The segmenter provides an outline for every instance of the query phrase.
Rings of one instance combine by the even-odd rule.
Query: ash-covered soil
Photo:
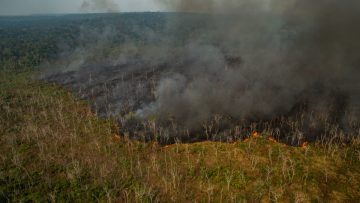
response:
[[[309,95],[316,95],[325,96],[320,92],[325,91],[320,87],[314,87],[303,92],[303,96],[299,95],[299,100],[286,112],[279,112],[273,116],[255,115],[242,118],[238,118],[227,115],[215,114],[192,128],[185,126],[174,117],[141,117],[136,113],[156,100],[156,90],[160,80],[165,77],[177,73],[187,74],[183,67],[186,62],[178,63],[163,62],[158,64],[138,58],[129,60],[125,63],[116,65],[108,64],[84,64],[76,70],[49,72],[41,77],[47,82],[56,84],[68,89],[76,94],[81,99],[88,101],[93,111],[100,117],[108,117],[117,118],[119,125],[119,133],[132,139],[144,141],[156,140],[160,143],[165,144],[177,142],[194,142],[206,140],[221,141],[232,141],[245,139],[255,132],[261,132],[265,135],[271,137],[288,144],[298,146],[305,142],[314,141],[328,142],[327,141],[347,143],[355,136],[359,135],[359,124],[356,109],[348,109],[348,94],[338,91],[333,91],[326,96],[328,106],[320,106],[309,99]],[[241,63],[241,57],[226,57],[226,68],[237,68]],[[313,110],[316,105],[318,111]]]
[[[170,70],[166,69],[166,64],[154,66],[149,66],[145,61],[132,61],[125,64],[119,65],[107,65],[99,64],[83,65],[79,70],[56,73],[46,76],[46,81],[57,84],[69,89],[77,94],[82,99],[89,101],[92,108],[99,117],[116,117],[123,116],[154,100],[154,96],[153,92],[161,74]]]
[[[345,4],[338,1],[324,2],[300,1],[294,6],[287,5],[283,8],[266,9],[256,4],[247,6],[239,5],[235,13],[231,4],[224,3],[224,10],[205,10],[207,14],[136,14],[128,16],[121,25],[129,26],[106,26],[102,28],[82,27],[79,34],[79,47],[68,49],[58,57],[55,68],[50,68],[41,78],[46,81],[68,88],[87,101],[99,117],[113,117],[119,120],[119,130],[122,135],[145,141],[156,140],[162,143],[189,142],[204,140],[231,141],[248,137],[256,131],[289,144],[298,145],[306,141],[349,142],[355,137],[360,136],[360,109],[359,57],[357,53],[360,47],[360,29],[354,25],[359,24],[358,0]],[[230,14],[218,14],[228,10]]]

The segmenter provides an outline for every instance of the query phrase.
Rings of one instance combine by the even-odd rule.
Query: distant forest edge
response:
[[[202,32],[206,27],[206,15],[202,14],[170,13],[145,12],[143,13],[101,14],[80,14],[58,15],[21,16],[15,17],[0,17],[0,68],[17,69],[32,68],[49,61],[57,59],[61,54],[70,52],[79,47],[89,46],[101,40],[107,40],[106,50],[116,49],[121,45],[125,43],[133,43],[139,45],[156,45],[173,43],[180,44],[186,43],[186,40],[191,39],[191,34],[195,32]],[[174,30],[167,22],[175,19],[184,25],[181,30]]]

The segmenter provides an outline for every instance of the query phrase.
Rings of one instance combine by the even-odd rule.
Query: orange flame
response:
[[[269,141],[277,143],[277,141],[271,136],[269,136],[268,139]]]
[[[256,138],[260,136],[258,132],[254,131],[251,136],[254,138]]]
[[[302,149],[303,147],[303,149],[307,147],[308,146],[308,142],[304,142],[301,146]]]

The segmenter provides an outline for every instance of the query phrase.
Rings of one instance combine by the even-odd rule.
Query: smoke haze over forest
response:
[[[336,0],[326,1],[281,1],[277,0],[273,1],[232,1],[228,3],[220,3],[216,1],[197,0],[199,1],[168,1],[167,5],[180,11],[201,11],[214,14],[209,19],[214,29],[207,33],[208,37],[214,40],[210,43],[202,42],[204,36],[194,36],[191,43],[187,47],[184,56],[181,60],[188,61],[193,60],[191,64],[185,65],[185,73],[162,79],[157,90],[157,100],[151,107],[167,114],[175,115],[191,123],[208,118],[212,114],[226,114],[235,117],[245,117],[255,115],[272,116],[276,113],[284,113],[289,111],[300,98],[309,102],[314,105],[314,110],[322,106],[329,106],[336,105],[334,99],[339,96],[347,106],[359,103],[359,57],[357,51],[360,47],[358,37],[360,33],[360,29],[356,26],[360,21],[359,9],[360,5],[359,1],[349,1],[345,2]],[[239,58],[242,62],[230,68],[226,60],[229,56]]]
[[[0,202],[249,202],[360,202],[360,0],[0,0]]]
[[[134,33],[139,33],[149,44],[144,43],[140,45],[126,39],[120,47],[122,53],[93,64],[86,60],[94,56],[99,56],[100,51],[108,48],[116,30],[109,25],[100,30],[82,27],[84,36],[93,36],[92,44],[85,44],[67,57],[66,66],[58,73],[52,74],[51,81],[69,84],[78,91],[98,90],[95,104],[106,114],[116,115],[121,112],[126,103],[138,118],[145,119],[156,117],[162,120],[173,119],[187,129],[197,129],[215,115],[225,115],[237,120],[246,119],[269,119],[293,113],[295,109],[305,105],[308,115],[319,115],[326,120],[330,119],[348,128],[344,117],[349,111],[359,119],[360,89],[359,79],[360,71],[360,62],[358,52],[360,48],[360,29],[358,25],[360,21],[360,2],[353,0],[346,1],[334,0],[320,0],[315,2],[308,0],[268,0],[216,1],[204,0],[182,1],[158,0],[159,4],[166,10],[183,13],[191,12],[186,15],[175,15],[164,20],[161,32],[145,27],[132,26]],[[92,10],[98,8],[112,12],[118,9],[114,1],[83,1],[82,9]],[[110,89],[100,91],[98,87],[103,84],[110,84]],[[129,82],[117,83],[118,80],[124,81],[124,73]],[[179,36],[175,33],[187,33]],[[124,99],[132,100],[124,103]]]
[[[19,15],[42,14],[52,14],[75,13],[102,12],[118,12],[151,11],[158,11],[162,10],[161,6],[154,0],[60,0],[0,0],[0,15]]]

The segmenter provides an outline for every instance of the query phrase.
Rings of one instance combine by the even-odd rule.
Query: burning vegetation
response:
[[[248,202],[357,202],[360,198],[360,85],[359,81],[360,19],[360,1],[350,0],[244,0],[234,1],[198,0],[160,0],[170,13],[123,13],[0,17],[0,117],[0,202]],[[83,0],[81,11],[113,11],[121,10],[113,0]]]
[[[359,136],[359,108],[360,100],[359,67],[360,63],[357,51],[360,47],[360,30],[357,25],[360,21],[358,1],[353,0],[345,2],[336,0],[315,2],[307,0],[280,1],[231,1],[231,3],[220,3],[199,0],[195,1],[164,1],[165,5],[180,13],[168,14],[146,14],[161,19],[162,25],[150,25],[142,29],[137,28],[135,19],[131,25],[131,31],[142,34],[141,40],[127,39],[118,47],[110,49],[118,30],[107,23],[105,28],[89,32],[92,28],[84,27],[79,36],[95,43],[85,43],[74,51],[64,53],[56,62],[57,70],[53,68],[41,76],[44,80],[64,86],[74,91],[83,99],[88,100],[98,116],[117,118],[119,125],[119,133],[130,138],[146,141],[154,140],[164,144],[179,142],[192,142],[206,140],[227,141],[242,140],[253,135],[255,131],[274,140],[298,146],[312,141],[349,143],[353,137]]]

